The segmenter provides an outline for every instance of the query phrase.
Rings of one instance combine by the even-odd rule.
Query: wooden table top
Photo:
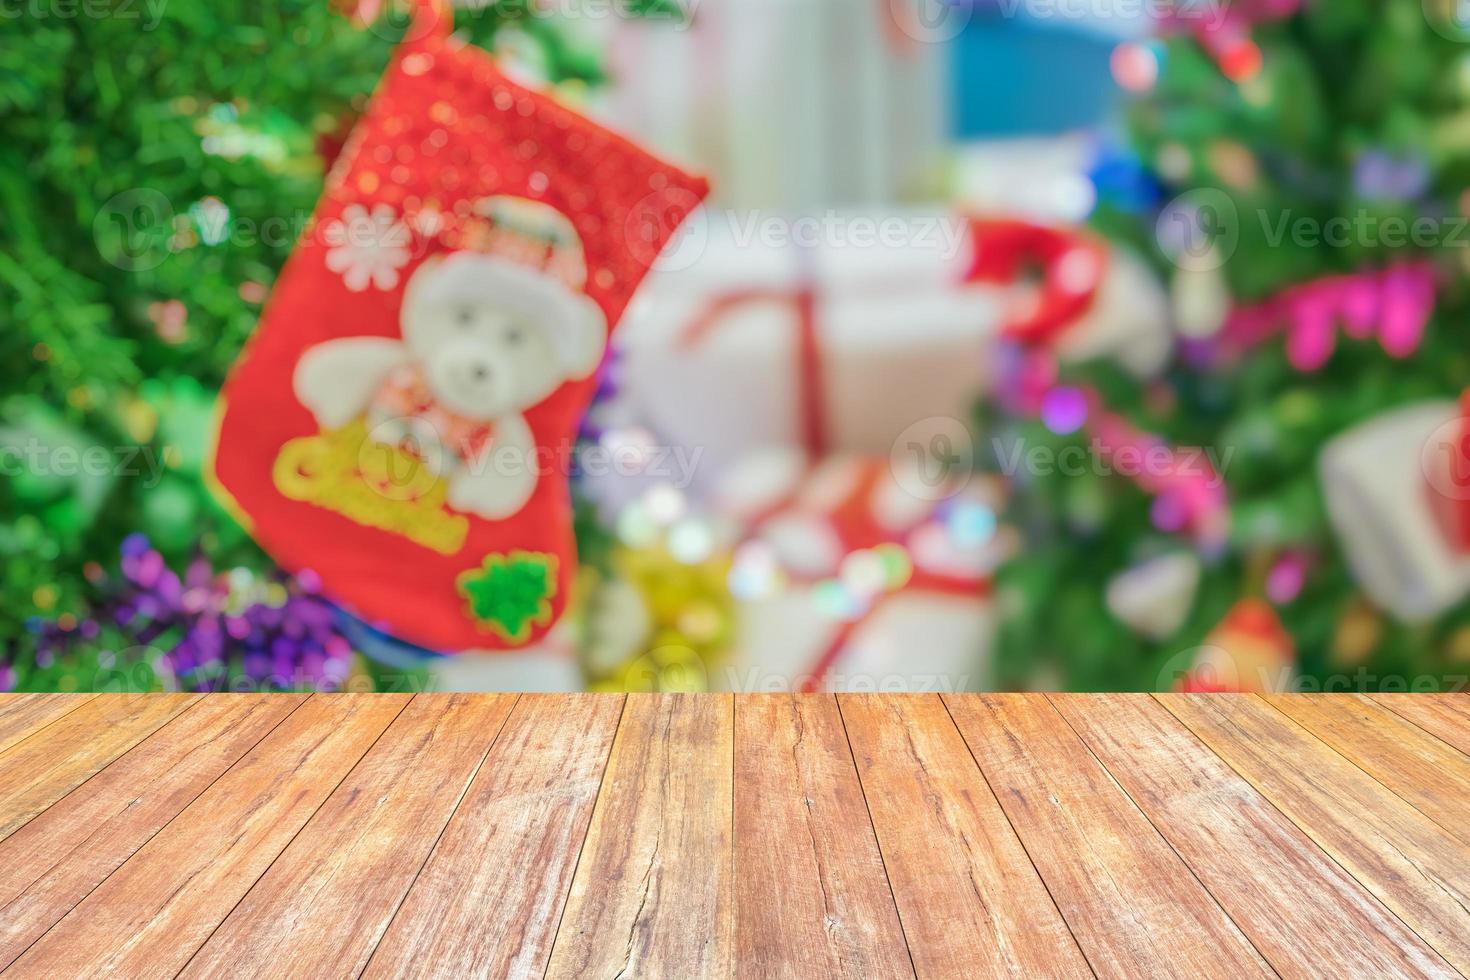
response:
[[[0,697],[0,963],[8,977],[130,976],[757,977],[1361,977],[1470,975],[1470,695],[1296,696],[992,695],[37,695]]]

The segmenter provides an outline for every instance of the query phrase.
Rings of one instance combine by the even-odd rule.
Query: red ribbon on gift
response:
[[[883,525],[875,514],[875,498],[889,478],[889,460],[866,457],[856,464],[861,468],[839,502],[829,510],[817,512],[802,508],[799,500],[807,479],[799,479],[775,501],[749,519],[750,527],[758,531],[773,518],[786,513],[803,514],[820,521],[831,531],[842,556],[887,545],[903,546],[933,518],[922,518],[898,528]],[[885,603],[902,594],[920,592],[974,599],[987,595],[991,583],[985,574],[968,575],[926,567],[910,546],[911,570],[906,581],[873,596],[859,614],[843,620],[798,682],[797,689],[804,694],[818,691],[857,630],[869,621]],[[794,578],[806,586],[834,578],[834,569]]]
[[[975,219],[971,224],[976,253],[966,281],[1006,284],[1019,283],[1032,268],[1040,278],[1039,292],[1012,311],[1001,335],[1020,346],[1017,374],[1001,390],[1014,410],[1039,415],[1045,397],[1057,384],[1055,345],[1092,307],[1107,269],[1108,253],[1105,243],[1085,232],[1015,220]],[[1189,532],[1209,547],[1219,543],[1225,531],[1226,496],[1223,484],[1203,455],[1191,462],[1154,434],[1137,429],[1116,413],[1109,412],[1097,391],[1083,390],[1089,408],[1086,430],[1105,457],[1116,460],[1126,454],[1143,460],[1165,458],[1162,467],[1141,467],[1129,477],[1142,490],[1156,499],[1155,521],[1168,530]]]
[[[1439,472],[1427,471],[1424,486],[1431,513],[1442,534],[1455,550],[1462,554],[1470,554],[1470,388],[1460,395],[1458,416],[1452,438],[1435,447],[1441,456],[1423,461],[1430,467],[1440,466]]]
[[[1008,313],[1003,336],[1027,344],[1054,343],[1066,329],[1079,320],[1093,306],[1110,258],[1106,245],[1091,235],[1075,229],[1053,227],[1020,220],[974,218],[969,222],[975,257],[962,280],[966,283],[1017,284],[1032,270],[1040,277],[1036,294],[1020,301]]]
[[[775,303],[789,305],[795,314],[797,326],[797,344],[796,371],[802,445],[811,459],[821,458],[829,446],[820,341],[817,328],[817,300],[815,288],[809,281],[788,289],[750,289],[723,294],[715,299],[693,320],[687,324],[677,342],[680,347],[688,348],[699,344],[719,322],[734,310],[754,304]]]

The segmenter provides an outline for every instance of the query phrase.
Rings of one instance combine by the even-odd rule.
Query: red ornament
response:
[[[1427,446],[1421,465],[1433,471],[1426,473],[1425,488],[1431,512],[1440,530],[1452,548],[1461,554],[1470,554],[1470,388],[1460,397],[1460,414],[1451,438],[1442,439]]]
[[[1259,692],[1283,691],[1289,688],[1295,665],[1295,643],[1290,634],[1285,630],[1272,606],[1261,598],[1240,599],[1211,631],[1197,651],[1190,669],[1178,682],[1179,690],[1188,693]]]
[[[704,196],[708,187],[555,101],[507,80],[487,53],[446,38],[448,18],[431,8],[399,50],[329,176],[323,198],[267,304],[260,328],[227,383],[213,470],[220,489],[258,541],[287,569],[319,572],[324,591],[361,617],[411,642],[442,650],[519,646],[542,636],[563,610],[575,565],[567,478],[576,427],[592,394],[594,370],[631,295],[670,236]]]
[[[1010,285],[1022,280],[1026,273],[1034,269],[1040,280],[1036,294],[1020,302],[1006,314],[1005,336],[1026,344],[1050,344],[1091,309],[1108,266],[1108,247],[1091,235],[1076,229],[1051,227],[1018,220],[1004,219],[973,219],[970,228],[976,250],[974,260],[963,280],[968,283],[980,282]]]

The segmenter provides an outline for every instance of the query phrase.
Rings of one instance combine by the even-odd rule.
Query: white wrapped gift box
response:
[[[1319,461],[1319,477],[1331,522],[1357,582],[1374,602],[1404,621],[1415,622],[1433,618],[1470,595],[1470,556],[1454,546],[1432,511],[1431,493],[1450,494],[1463,500],[1466,489],[1442,470],[1460,430],[1460,415],[1454,401],[1434,401],[1402,407],[1349,429],[1324,446]]]
[[[964,219],[940,212],[810,216],[810,226],[782,224],[787,219],[709,211],[660,262],[630,309],[619,335],[627,414],[672,443],[702,450],[702,464],[716,472],[758,449],[807,443],[807,398],[814,398],[822,419],[822,450],[887,454],[895,438],[914,422],[936,416],[967,419],[985,383],[987,346],[999,326],[1007,292],[994,287],[962,285],[971,249]],[[818,239],[814,245],[781,240],[784,230]],[[813,370],[803,349],[804,331],[815,349]],[[747,222],[775,222],[763,233]]]
[[[942,210],[811,215],[795,218],[713,210],[698,215],[674,247],[664,254],[631,307],[619,334],[623,382],[619,418],[649,427],[657,440],[699,452],[703,477],[714,477],[755,450],[798,445],[815,454],[835,451],[883,455],[915,423],[942,418],[966,421],[989,383],[993,345],[1005,324],[1039,307],[1042,286],[1032,280],[968,282],[976,249],[1007,249],[1012,243],[988,221],[977,244],[970,219]],[[1078,237],[1077,255],[1063,253],[1045,288],[1069,285],[1091,294],[1078,315],[1052,342],[1065,360],[1113,356],[1141,377],[1156,373],[1173,345],[1162,289],[1137,258],[1119,250],[1091,257],[1099,278],[1094,289],[1079,287],[1070,271],[1090,237]]]
[[[993,618],[988,596],[990,572],[1013,544],[1013,535],[993,523],[1003,489],[992,480],[961,474],[927,500],[912,493],[911,475],[885,458],[835,454],[808,468],[792,464],[790,454],[773,453],[751,459],[731,480],[732,492],[720,495],[720,512],[749,527],[736,553],[730,582],[738,597],[737,648],[721,672],[724,687],[745,691],[794,690],[917,691],[977,689],[984,686]]]

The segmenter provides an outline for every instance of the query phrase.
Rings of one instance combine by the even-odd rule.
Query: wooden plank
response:
[[[1397,714],[1462,752],[1470,756],[1470,695],[1463,693],[1427,694],[1392,693],[1371,695],[1372,699],[1385,706]]]
[[[312,977],[359,975],[469,785],[516,700],[514,695],[419,695],[409,704],[189,963],[183,977],[283,976]],[[472,933],[456,935],[461,944]]]
[[[0,843],[0,969],[9,964],[252,747],[305,699],[305,695],[218,694],[202,699]]]
[[[103,694],[91,698],[38,732],[37,736],[19,741],[0,755],[0,840],[68,793],[192,704],[198,695]]]
[[[1152,696],[1140,695],[1052,695],[1053,703],[1272,966],[1283,977],[1457,976],[1449,965],[1317,847],[1315,843],[1218,758]]]
[[[920,977],[1092,977],[1077,945],[937,695],[839,695],[839,704],[915,968]]]
[[[0,695],[0,753],[96,697],[92,694],[24,693]]]
[[[835,698],[831,695],[781,695],[742,696],[736,700],[734,759],[736,960],[741,978],[871,978],[914,977],[912,967]]]
[[[1470,843],[1470,757],[1364,695],[1346,694],[1328,696],[1266,695],[1268,701],[1465,843]]]
[[[547,977],[700,978],[730,975],[732,967],[732,699],[730,695],[628,695],[550,960]]]
[[[1470,974],[1470,849],[1301,727],[1255,697],[1180,696],[1160,700],[1209,747],[1260,792],[1461,973]]]
[[[128,976],[170,976],[180,970],[406,704],[408,695],[313,695],[16,960],[6,978],[111,975]]]
[[[367,967],[367,977],[542,977],[621,713],[622,695],[567,696],[523,694]]]
[[[1272,971],[1175,852],[1094,757],[1043,695],[945,696],[958,727],[1097,976],[1197,977],[1201,976],[1274,977]]]

